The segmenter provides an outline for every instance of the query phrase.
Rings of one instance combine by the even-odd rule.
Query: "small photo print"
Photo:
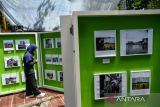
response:
[[[151,54],[152,52],[152,43],[153,33],[153,29],[139,29],[137,30],[122,30],[120,31],[121,37],[121,56],[139,55]]]
[[[50,54],[46,54],[45,56],[46,64],[52,64],[53,63],[52,60],[52,55]]]
[[[58,81],[63,82],[63,71],[57,71],[58,75]]]
[[[26,50],[27,48],[30,44],[29,40],[27,39],[25,40],[16,40],[16,50]]]
[[[62,65],[62,55],[59,55],[59,65]]]
[[[19,77],[18,73],[14,73],[12,74],[2,74],[2,85],[6,85],[19,83]]]
[[[56,71],[52,70],[45,70],[45,79],[50,80],[56,80]]]
[[[61,48],[61,38],[57,38],[55,39],[56,43],[56,48]]]
[[[54,65],[59,65],[59,56],[57,55],[52,55],[52,60]]]
[[[116,56],[116,30],[106,30],[104,31],[96,31],[94,32],[94,36],[95,42],[94,40],[95,44],[95,57],[107,57]]]
[[[144,70],[146,71],[132,71],[131,74],[131,85],[130,86],[131,96],[140,95],[149,95],[150,93],[150,71],[148,70]]]
[[[20,60],[18,56],[14,56],[12,57],[5,57],[4,60],[5,64],[5,68],[19,67],[20,67]]]
[[[44,48],[53,48],[54,47],[53,38],[45,38],[44,41]]]
[[[113,73],[109,74],[96,74],[94,77],[95,98],[96,100],[100,99],[104,99],[110,97],[125,96],[126,96],[126,92],[127,88],[126,84],[127,82],[126,77],[126,73]]]
[[[4,51],[10,51],[14,50],[14,44],[13,40],[3,40]]]

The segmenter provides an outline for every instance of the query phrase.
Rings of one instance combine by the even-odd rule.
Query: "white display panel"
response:
[[[131,72],[130,83],[130,94],[131,96],[142,95],[149,95],[150,93],[151,76],[151,74],[150,70],[145,70],[141,71],[133,71]]]
[[[44,38],[44,48],[54,48],[54,45],[53,38]]]
[[[94,34],[94,40],[95,46],[94,44],[95,48],[95,57],[109,57],[116,56],[116,30],[105,30],[103,31],[95,31]]]
[[[94,90],[95,100],[108,98],[111,97],[126,96],[127,94],[127,73],[125,72],[114,72],[116,73],[112,72],[114,73],[99,74],[95,74],[94,77]]]
[[[14,50],[14,44],[13,40],[3,40],[4,51],[10,51]]]
[[[15,40],[16,44],[16,50],[26,50],[29,45],[30,45],[30,41],[27,39],[23,39],[25,40]]]
[[[63,71],[57,71],[58,75],[58,81],[63,82]]]
[[[19,77],[18,73],[12,73],[10,74],[2,74],[2,85],[6,85],[19,83]]]
[[[133,29],[131,30],[120,30],[120,55],[123,56],[141,55],[145,55],[152,54],[153,40],[153,29]]]
[[[55,40],[56,44],[56,48],[61,48],[61,38],[56,38]]]
[[[5,57],[4,60],[5,64],[5,68],[19,67],[20,67],[20,61],[19,56],[14,56],[12,57]]]
[[[50,80],[56,80],[56,71],[52,70],[45,70],[45,79]]]

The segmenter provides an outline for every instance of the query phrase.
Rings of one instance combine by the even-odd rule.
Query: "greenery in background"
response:
[[[118,5],[118,9],[122,10],[123,9],[130,10],[134,10],[149,9],[160,9],[160,0],[120,0],[119,4]]]

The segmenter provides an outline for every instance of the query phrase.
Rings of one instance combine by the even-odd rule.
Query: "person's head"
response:
[[[27,47],[27,51],[31,53],[32,54],[34,54],[35,50],[36,52],[37,46],[34,44],[32,44]]]

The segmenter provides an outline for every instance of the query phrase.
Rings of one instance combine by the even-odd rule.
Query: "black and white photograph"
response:
[[[105,30],[103,31],[95,31],[94,34],[95,52],[95,57],[111,57],[116,56],[116,30]]]
[[[45,38],[44,41],[44,48],[54,48],[54,45],[53,38]]]
[[[122,72],[124,73],[118,73],[102,74],[95,74],[94,77],[94,82],[95,98],[96,100],[101,99],[103,99],[111,97],[126,96],[126,92],[127,88],[126,85],[127,81],[126,77],[127,78],[126,72]]]
[[[19,83],[19,77],[18,73],[13,73],[11,74],[2,74],[2,85],[6,85]]]
[[[62,65],[62,55],[59,55],[59,65]]]
[[[28,39],[24,39],[26,40],[16,40],[16,50],[26,50],[29,45],[30,45],[30,43]]]
[[[52,60],[52,54],[46,54],[45,56],[46,64],[52,64],[53,63]]]
[[[13,40],[3,40],[4,51],[13,51],[14,49],[14,44]]]
[[[56,71],[52,70],[45,70],[45,79],[50,80],[56,80]]]
[[[52,57],[52,61],[54,65],[59,65],[59,55],[53,54]]]
[[[14,56],[12,57],[5,57],[4,60],[5,64],[5,68],[19,67],[20,67],[20,61],[19,56]]]
[[[121,56],[139,55],[153,54],[152,53],[152,43],[153,33],[153,29],[140,29],[138,30],[122,30],[120,31],[121,39]]]
[[[149,95],[150,93],[150,70],[143,70],[141,71],[132,71],[131,74],[131,78],[130,83],[131,81],[130,86],[130,92],[131,96],[142,95]]]
[[[56,38],[55,40],[56,44],[56,48],[61,48],[61,38]]]
[[[63,71],[57,71],[58,75],[58,81],[63,82]]]

